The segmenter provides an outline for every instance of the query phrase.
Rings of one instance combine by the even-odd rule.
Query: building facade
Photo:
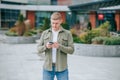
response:
[[[91,23],[92,28],[98,27],[98,26],[106,21],[109,21],[111,25],[111,31],[120,31],[120,16],[119,18],[120,14],[120,6],[119,8],[115,8],[115,6],[116,6],[120,5],[120,0],[103,0],[99,1],[93,2],[77,5],[75,5],[69,6],[69,7],[74,14],[75,12],[76,20],[79,20],[81,24],[82,22],[83,24],[83,20],[85,24],[86,22],[86,21]],[[107,7],[111,7],[112,5],[113,7],[112,9],[106,8]],[[104,9],[101,8],[103,8],[104,6]]]
[[[57,0],[2,0],[1,3],[0,8],[1,6],[1,21],[0,28],[11,28],[15,23],[18,18],[19,14],[23,14],[25,18],[30,20],[33,28],[35,27],[36,28],[41,26],[43,22],[43,19],[46,18],[50,18],[51,13],[56,11],[60,11],[62,15],[63,19],[63,23],[64,22],[67,20],[68,23],[70,23],[70,19],[69,21],[68,16],[70,14],[68,14],[70,10],[69,11],[68,6],[65,6],[68,4],[69,4],[67,0],[64,1],[64,0],[63,1]],[[63,4],[61,3],[64,2],[67,4],[65,5]]]
[[[56,11],[60,11],[62,15],[63,19],[63,22],[67,22],[70,26],[74,25],[75,23],[79,21],[80,23],[89,22],[91,23],[92,28],[98,27],[101,24],[106,21],[109,21],[112,27],[113,31],[120,31],[120,9],[107,10],[101,10],[100,8],[113,6],[118,5],[120,4],[120,1],[118,0],[2,0],[1,3],[1,16],[0,28],[8,28],[12,27],[17,19],[19,14],[21,13],[23,14],[25,18],[30,20],[33,28],[39,28],[43,23],[43,19],[46,18],[50,18],[51,13]],[[84,25],[83,23],[82,25]]]

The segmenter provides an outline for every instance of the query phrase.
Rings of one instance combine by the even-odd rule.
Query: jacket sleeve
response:
[[[43,32],[41,36],[38,44],[37,49],[39,53],[43,53],[46,49],[46,47],[44,43],[44,38],[45,32]]]
[[[69,54],[73,54],[74,50],[74,46],[72,34],[69,32],[68,37],[68,46],[65,46],[61,44],[59,44],[59,49],[63,52]]]

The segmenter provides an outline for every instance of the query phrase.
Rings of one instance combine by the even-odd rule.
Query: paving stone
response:
[[[0,44],[0,80],[42,80],[42,68],[44,60],[44,55],[38,55],[37,52],[37,44],[8,44],[2,43],[4,44]],[[68,55],[68,59],[69,73],[70,80],[120,80],[120,57],[97,57],[81,56],[77,55],[77,53],[72,54],[74,55]]]

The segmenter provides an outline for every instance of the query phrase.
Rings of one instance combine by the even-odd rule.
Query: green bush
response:
[[[120,45],[120,37],[109,37],[111,38],[106,38],[103,43],[105,45]]]
[[[75,36],[73,36],[73,41],[76,43],[82,43],[82,42],[79,37]]]
[[[87,36],[86,37],[87,43],[92,43],[92,39],[95,37],[99,36],[100,34],[100,32],[96,30],[97,31],[92,30],[90,31],[89,31]]]
[[[106,22],[102,24],[97,28],[90,30],[86,31],[88,32],[81,33],[79,37],[80,39],[81,40],[76,42],[80,42],[89,44],[93,43],[94,44],[98,44],[111,45],[120,45],[120,37],[110,37],[110,34],[109,29],[110,25],[108,21],[106,21]],[[79,40],[78,38],[77,40]]]
[[[33,29],[29,30],[29,32],[31,32],[33,34],[37,34],[37,30]]]
[[[120,37],[96,37],[92,39],[92,43],[94,44],[98,44],[111,45],[120,45]]]
[[[23,22],[25,19],[23,15],[24,14],[19,14],[18,19],[18,21]]]
[[[104,40],[108,38],[109,37],[103,37],[99,36],[101,37],[96,37],[92,39],[92,44],[103,44]]]
[[[82,43],[84,43],[91,44],[92,43],[92,39],[95,37],[99,36],[99,31],[97,30],[91,30],[84,33],[81,33],[79,37]]]
[[[66,23],[62,23],[61,26],[65,29],[69,30],[70,29],[68,24]]]
[[[80,40],[84,43],[91,44],[92,43],[92,39],[96,37],[102,36],[103,37],[109,37],[110,35],[109,31],[108,30],[109,25],[110,26],[108,21],[102,24],[97,28],[90,30],[86,31],[86,34],[85,35],[81,34],[80,35]]]
[[[109,29],[110,25],[111,26],[109,22],[110,21],[107,21],[105,22],[99,26],[100,28],[105,29]]]
[[[11,32],[9,31],[5,33],[5,35],[10,36],[18,36],[18,33],[14,32]]]
[[[33,33],[29,31],[25,32],[23,36],[33,36]]]
[[[38,30],[32,29],[30,30],[25,32],[23,36],[32,36],[37,34],[38,32]]]
[[[40,29],[45,30],[50,28],[50,22],[49,18],[44,18],[43,23],[43,24],[40,28]]]

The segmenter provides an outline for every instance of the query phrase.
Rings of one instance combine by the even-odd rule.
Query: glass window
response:
[[[51,0],[51,5],[57,5],[57,0]]]
[[[43,21],[45,18],[49,18],[50,19],[51,12],[36,12],[36,26],[37,28],[41,27],[42,24],[43,26]]]
[[[15,10],[5,9],[1,9],[1,17],[2,15],[1,20],[1,28],[9,28],[13,26],[18,17],[20,11],[19,10]]]

